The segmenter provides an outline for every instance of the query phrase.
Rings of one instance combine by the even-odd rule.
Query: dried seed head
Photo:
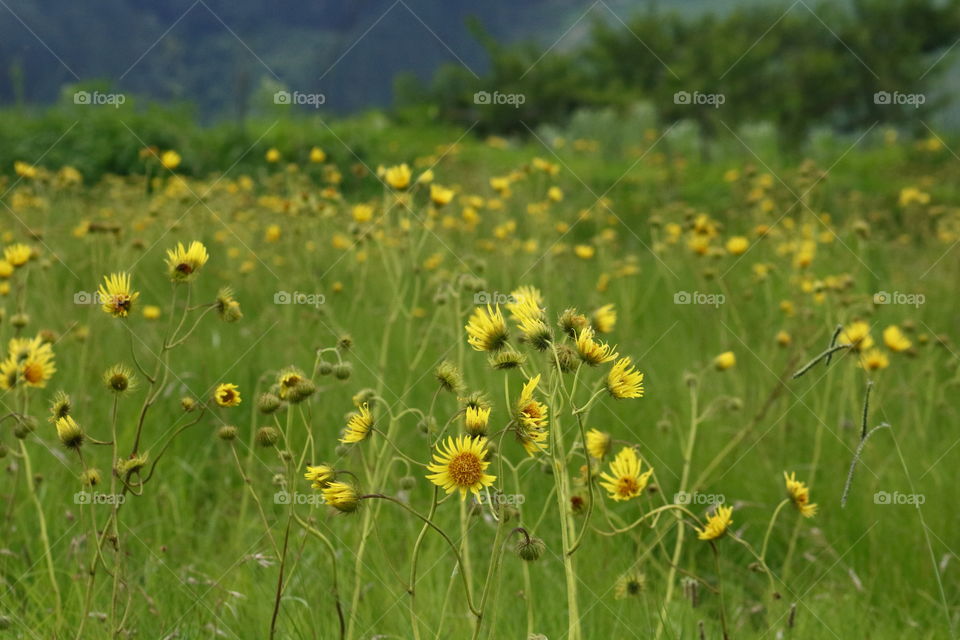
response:
[[[524,535],[518,542],[516,546],[516,552],[521,559],[527,562],[532,562],[538,560],[542,555],[545,550],[545,543],[541,539]]]
[[[274,446],[278,441],[280,437],[279,431],[274,426],[265,426],[258,429],[255,436],[255,440],[258,445],[265,448]]]

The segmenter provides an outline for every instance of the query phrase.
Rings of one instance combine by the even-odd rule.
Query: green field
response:
[[[709,146],[679,127],[604,122],[600,117],[566,129],[541,129],[524,139],[483,139],[468,131],[366,119],[323,128],[289,123],[248,127],[244,145],[224,144],[205,158],[202,144],[174,144],[131,130],[127,169],[91,179],[62,169],[91,159],[29,156],[2,184],[2,337],[40,339],[13,351],[0,369],[3,403],[0,562],[0,638],[723,638],[954,638],[960,602],[955,477],[958,365],[956,340],[960,175],[949,138],[910,139],[878,128],[847,137],[821,135],[788,154],[764,128],[723,130]],[[490,406],[486,472],[497,477],[479,502],[440,490],[426,478],[436,442],[463,434],[466,400]],[[604,388],[614,362],[585,363],[567,327],[580,337],[592,322],[596,335],[643,372],[644,397],[616,399]],[[613,500],[601,483],[615,455],[632,448],[652,474],[629,500]],[[472,349],[464,326],[488,303],[502,311],[510,337],[495,353]],[[129,273],[136,296],[122,318],[103,311],[94,292],[113,273]],[[506,308],[522,285],[543,293],[533,312],[545,332],[527,337]],[[526,382],[540,374],[533,401],[548,407],[546,432],[526,432],[516,403]],[[320,462],[330,465],[349,497],[336,509],[303,475]],[[59,390],[71,396],[70,415],[85,435],[81,446],[49,418]],[[367,402],[374,425],[356,444],[339,443],[350,415]],[[795,472],[819,509],[805,519],[785,489],[784,472]],[[712,542],[697,537],[719,502],[733,508],[731,524]],[[202,241],[210,260],[168,262],[168,249]],[[610,435],[610,448],[600,460],[586,454],[583,435],[590,428]],[[117,393],[102,378],[116,364],[125,365],[136,385]],[[435,374],[443,362],[462,373],[463,388],[444,391]],[[529,535],[545,543],[538,560],[526,562],[514,548]],[[218,406],[214,392],[226,382],[240,389],[239,406]],[[833,344],[836,352],[794,380],[793,374]],[[409,164],[410,184],[379,167]],[[616,310],[614,327],[592,316],[607,304]],[[156,154],[172,148],[182,157],[164,168]],[[855,454],[858,458],[845,507],[840,502]],[[517,436],[543,443],[529,456]],[[97,486],[84,484],[91,468],[100,471]]]

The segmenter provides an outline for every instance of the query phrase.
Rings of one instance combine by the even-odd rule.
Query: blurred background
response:
[[[225,127],[207,146],[251,141],[247,124],[290,117],[341,118],[378,112],[405,123],[444,123],[481,134],[526,135],[542,126],[566,124],[584,113],[614,115],[639,111],[660,125],[684,121],[708,138],[726,128],[767,125],[794,148],[817,130],[851,134],[884,123],[909,134],[924,134],[926,129],[953,130],[960,124],[955,88],[960,84],[956,58],[960,33],[960,0],[856,0],[847,2],[719,0],[544,0],[467,2],[460,0],[316,0],[312,2],[255,2],[251,0],[99,0],[96,4],[59,1],[0,0],[0,102],[8,111],[0,138],[9,147],[0,160],[8,171],[13,150],[29,157],[35,150],[22,134],[35,128],[41,152],[52,127],[35,126],[41,113],[63,125],[96,119],[92,105],[122,133],[115,116],[120,109],[132,128],[161,138],[149,141],[171,147],[190,143],[156,121],[132,124],[138,114],[162,104],[167,125]],[[91,160],[86,172],[122,171],[132,153],[118,140],[122,151]],[[108,140],[114,130],[106,122],[94,125]],[[57,148],[72,152],[71,134]],[[184,171],[205,169],[195,162]]]

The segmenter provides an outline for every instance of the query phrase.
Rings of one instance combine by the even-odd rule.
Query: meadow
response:
[[[398,123],[371,133],[362,150],[334,124],[322,141],[269,133],[233,155],[218,171],[190,176],[191,152],[145,140],[126,174],[87,178],[75,168],[24,156],[2,180],[1,325],[10,352],[0,366],[3,534],[0,538],[0,637],[25,638],[750,638],[954,638],[958,623],[957,416],[956,276],[960,265],[957,156],[940,136],[913,139],[892,130],[812,137],[800,153],[787,153],[764,131],[723,131],[709,146],[678,128],[598,126],[585,123],[510,140],[451,129],[411,130]]]

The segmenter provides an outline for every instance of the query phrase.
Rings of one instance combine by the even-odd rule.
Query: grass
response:
[[[435,134],[386,128],[382,146],[459,190],[454,202],[431,215],[424,188],[416,188],[408,215],[373,175],[355,176],[364,165],[344,146],[328,146],[329,162],[350,178],[340,190],[315,166],[258,165],[247,183],[237,174],[180,182],[157,168],[152,189],[137,175],[80,186],[59,186],[43,176],[8,183],[3,241],[31,244],[39,255],[9,279],[3,338],[51,330],[58,371],[43,389],[9,390],[2,400],[8,411],[23,405],[39,425],[26,439],[63,605],[59,622],[13,420],[3,422],[4,460],[0,611],[10,637],[69,638],[81,623],[96,535],[111,513],[110,505],[74,503],[83,465],[46,420],[46,406],[57,388],[73,395],[73,414],[88,433],[83,462],[102,471],[102,493],[110,493],[111,448],[88,440],[110,441],[112,399],[99,377],[116,362],[152,369],[174,310],[163,254],[178,241],[202,240],[212,256],[191,287],[194,304],[211,302],[222,285],[232,286],[245,317],[225,324],[212,312],[171,356],[165,385],[152,387],[141,373],[139,387],[120,399],[117,424],[118,456],[129,454],[145,394],[158,392],[143,428],[143,450],[159,462],[141,497],[129,495],[119,513],[117,554],[108,535],[83,637],[199,637],[264,638],[275,625],[277,637],[338,638],[329,547],[290,518],[292,512],[328,538],[336,558],[339,596],[354,638],[413,638],[408,588],[412,549],[424,523],[393,503],[369,498],[349,516],[319,504],[277,505],[273,495],[284,487],[310,497],[299,457],[354,472],[364,492],[396,496],[426,515],[435,489],[405,456],[427,463],[431,440],[460,407],[454,394],[438,393],[433,371],[443,359],[459,365],[471,390],[483,390],[492,402],[491,432],[502,429],[526,376],[495,371],[467,345],[464,330],[477,291],[505,294],[526,283],[542,290],[551,321],[569,306],[587,312],[612,302],[619,320],[609,339],[645,373],[645,398],[616,401],[603,394],[591,407],[584,422],[638,448],[657,474],[643,497],[616,504],[595,487],[593,512],[573,517],[573,531],[588,528],[573,559],[583,637],[647,637],[682,638],[721,637],[721,603],[731,638],[955,638],[958,588],[953,537],[957,491],[954,481],[957,360],[953,343],[957,173],[946,149],[878,139],[841,139],[802,158],[755,156],[735,139],[723,140],[707,160],[675,143],[668,155],[652,142],[621,154],[546,148],[535,139],[496,149],[468,136],[446,155],[432,146]],[[509,522],[545,540],[547,552],[529,565],[513,555],[511,535],[499,573],[493,572],[480,637],[570,637],[561,519],[552,489],[562,477],[544,453],[529,459],[509,435],[499,446],[508,462],[496,486],[523,499]],[[783,471],[796,471],[820,509],[814,519],[802,519],[789,504],[772,525],[766,557],[777,595],[750,552],[730,535],[717,541],[718,562],[689,525],[670,580],[677,524],[674,512],[616,537],[600,535],[670,501],[680,487],[689,444],[688,489],[735,506],[731,533],[758,550],[783,491]],[[475,625],[449,545],[429,529],[419,555],[415,614],[421,638],[472,637]],[[481,597],[497,527],[490,510],[450,499],[439,505],[432,520],[462,547],[476,603]],[[315,374],[311,399],[270,416],[257,412],[258,397],[288,364],[315,373],[317,350],[331,348],[347,333],[353,346],[324,355],[352,363],[348,380]],[[578,429],[547,356],[525,346],[528,372],[543,371],[542,398],[551,408],[550,437],[573,448],[565,478],[583,498]],[[850,349],[794,381],[791,374],[829,344],[835,326],[865,320],[890,365],[868,373]],[[355,394],[374,389],[379,427],[391,429],[386,413],[415,409],[392,424],[393,450],[380,433],[346,449],[336,443]],[[130,271],[141,297],[128,320],[110,318],[95,305],[74,303],[76,292],[93,292],[105,273]],[[875,382],[869,424],[890,423],[866,444],[845,509],[839,500],[860,434],[860,407],[868,378]],[[244,402],[237,408],[210,407],[159,456],[169,435],[198,417],[179,408],[184,395],[206,404],[219,382],[239,384]],[[615,599],[615,581],[635,565],[647,578],[641,596]],[[883,348],[881,334],[888,325],[901,325],[914,346],[902,354]],[[923,305],[873,304],[879,291],[925,295]],[[707,225],[711,256],[698,256],[687,246],[696,225]],[[275,304],[277,291],[322,295],[322,305]],[[255,431],[268,424],[285,432],[278,448],[256,446]],[[674,304],[678,291],[724,297],[718,305]],[[479,222],[472,230],[460,222],[467,195],[478,195]],[[493,193],[488,179],[520,170],[509,195]],[[350,206],[363,200],[376,206],[372,223],[353,222]],[[923,496],[923,505],[877,503],[876,493]],[[729,236],[749,237],[748,253],[734,257],[721,249]],[[931,194],[930,203],[897,203],[905,186]],[[717,372],[712,358],[729,349],[737,356],[734,368]],[[578,373],[578,381],[592,386],[610,365]],[[556,165],[557,174],[527,168],[536,156]],[[694,608],[680,579],[700,579]],[[216,437],[224,424],[239,428],[232,444]],[[810,266],[796,265],[808,242],[816,246]],[[689,440],[694,396],[700,417],[695,440]],[[145,305],[162,307],[156,322],[141,316]],[[701,520],[710,505],[695,502],[686,507]],[[589,260],[575,256],[576,243],[595,249]],[[547,202],[552,184],[564,190],[562,202]],[[273,623],[281,563],[284,587]],[[268,226],[279,225],[279,239],[267,241]],[[22,329],[12,322],[19,312],[30,315]],[[580,407],[591,394],[584,387],[574,399]],[[776,343],[780,330],[790,333],[790,345]],[[121,566],[116,596],[110,570]],[[278,455],[286,441],[294,460]]]

